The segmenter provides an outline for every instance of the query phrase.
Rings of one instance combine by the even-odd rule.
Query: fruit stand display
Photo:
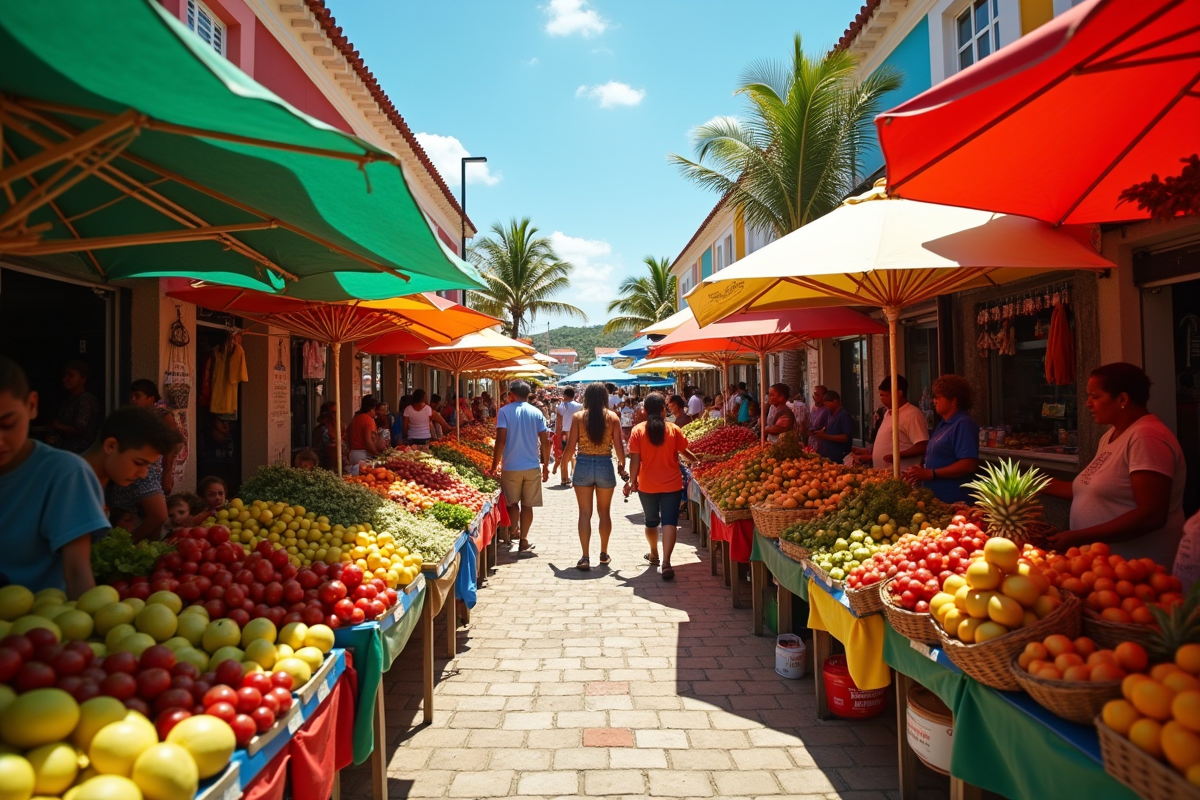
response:
[[[972,484],[978,504],[973,510],[946,507],[890,481],[852,487],[833,509],[784,531],[782,541],[806,546],[807,557],[793,560],[777,541],[756,533],[751,563],[755,587],[755,633],[762,635],[762,592],[770,575],[779,589],[778,631],[791,632],[791,595],[799,595],[809,603],[819,716],[828,716],[822,666],[836,639],[846,645],[846,664],[858,690],[878,690],[895,681],[899,730],[905,730],[908,688],[916,681],[935,693],[954,712],[951,779],[1016,799],[1060,795],[1114,798],[1151,797],[1200,797],[1200,593],[1184,598],[1178,580],[1148,559],[1127,560],[1111,553],[1103,542],[1058,553],[1042,548],[1046,531],[1035,496],[1040,477],[1003,463]],[[916,756],[904,741],[901,748],[901,797],[916,797]],[[875,591],[880,602],[865,606],[855,598]]]

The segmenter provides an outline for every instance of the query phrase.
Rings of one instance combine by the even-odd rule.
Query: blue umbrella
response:
[[[627,385],[637,383],[642,379],[616,368],[603,359],[596,359],[581,370],[558,380],[559,384],[575,383],[577,384],[595,382],[611,383],[618,385]]]
[[[628,357],[637,359],[644,358],[649,352],[649,348],[655,342],[648,336],[641,336],[618,350],[617,354],[622,357]]]

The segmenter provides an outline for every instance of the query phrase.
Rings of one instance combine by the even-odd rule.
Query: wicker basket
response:
[[[804,559],[803,563],[806,569],[810,569],[816,576],[818,581],[835,590],[844,590],[844,581],[834,579],[824,570],[811,560],[811,553],[810,556]]]
[[[855,617],[860,618],[883,612],[883,606],[880,594],[881,581],[861,589],[854,589],[846,588],[845,594],[851,610]]]
[[[1121,680],[1100,682],[1049,680],[1033,676],[1020,667],[1015,657],[1011,663],[1011,669],[1020,687],[1042,706],[1061,718],[1084,725],[1089,724],[1101,711],[1105,703],[1121,696]]]
[[[1147,647],[1154,637],[1154,631],[1150,626],[1130,623],[1117,623],[1102,619],[1098,613],[1084,605],[1082,609],[1082,633],[1093,640],[1100,649],[1113,649],[1123,641],[1132,641]]]
[[[727,524],[738,521],[749,520],[753,518],[750,509],[740,509],[722,510],[714,503],[709,502],[713,513],[723,522]]]
[[[797,522],[813,519],[818,513],[815,509],[800,508],[794,509],[779,509],[760,504],[751,505],[751,512],[756,530],[766,538],[778,539],[784,530]]]
[[[911,640],[930,645],[939,645],[940,641],[937,630],[937,624],[930,613],[920,613],[909,611],[896,604],[889,588],[894,578],[881,583],[878,592],[883,611],[889,623],[897,632]]]
[[[1012,673],[1011,663],[1030,642],[1039,641],[1052,634],[1063,634],[1073,639],[1078,637],[1080,632],[1080,601],[1069,594],[1057,609],[1034,625],[1017,629],[1000,637],[981,644],[965,644],[939,628],[937,632],[943,651],[962,671],[982,684],[1001,690],[1016,691],[1022,688]]]
[[[780,551],[785,555],[797,562],[804,562],[811,554],[810,550],[780,537],[778,543]]]
[[[1108,774],[1128,787],[1145,800],[1197,800],[1200,796],[1200,789],[1193,786],[1170,766],[1159,761],[1110,728],[1098,716],[1093,720],[1098,732],[1105,769]]]

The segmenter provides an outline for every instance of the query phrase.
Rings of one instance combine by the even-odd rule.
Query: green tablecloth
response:
[[[1041,800],[1058,797],[1093,798],[1097,800],[1136,800],[1136,795],[1105,772],[1103,766],[1069,740],[1069,736],[1092,737],[1084,727],[1056,719],[1052,728],[1015,704],[1018,700],[1035,709],[1033,702],[1024,697],[1010,699],[913,649],[909,640],[886,624],[882,657],[889,666],[920,683],[938,695],[953,712],[955,733],[950,772],[965,782],[999,794],[1011,800]],[[763,562],[779,584],[807,601],[808,582],[801,565],[781,553],[773,541],[756,533],[751,560]]]
[[[411,603],[401,617],[388,627],[384,628],[378,624],[362,625],[347,629],[339,629],[336,633],[337,645],[352,651],[358,684],[353,745],[355,764],[361,764],[369,758],[375,747],[373,726],[376,697],[381,685],[382,677],[406,645],[420,618],[428,588],[415,592]]]

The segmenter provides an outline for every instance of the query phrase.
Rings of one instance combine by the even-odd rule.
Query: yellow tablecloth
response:
[[[883,649],[885,637],[885,618],[879,614],[857,618],[811,578],[808,582],[808,598],[810,611],[808,625],[811,629],[827,631],[845,646],[848,670],[857,687],[863,690],[879,689],[891,685],[890,668],[883,659]]]

